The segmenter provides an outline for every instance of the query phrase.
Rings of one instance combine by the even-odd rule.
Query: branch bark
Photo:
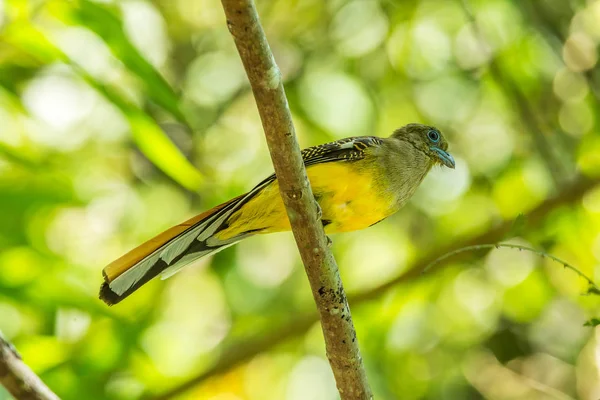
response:
[[[30,368],[23,362],[13,346],[0,335],[0,382],[16,400],[59,400],[59,397],[54,394]]]
[[[189,390],[212,376],[225,372],[236,366],[293,338],[305,334],[318,320],[316,313],[308,313],[295,317],[287,323],[269,332],[264,332],[241,341],[225,344],[223,352],[217,363],[200,374],[164,393],[156,397],[148,396],[145,400],[166,400]],[[349,301],[355,306],[378,298],[388,291],[403,283],[409,283],[421,278],[424,268],[440,256],[454,250],[473,245],[498,242],[503,239],[512,227],[513,221],[505,220],[478,235],[456,241],[442,248],[438,249],[418,260],[402,274],[374,288],[358,293],[349,295]],[[544,221],[545,217],[556,208],[568,205],[578,201],[589,191],[600,184],[600,178],[590,179],[579,175],[571,184],[562,188],[559,195],[545,200],[525,215],[525,219],[529,228],[534,228]],[[444,268],[446,263],[437,265],[428,272]],[[453,261],[469,256],[464,254],[452,258]]]
[[[365,373],[348,304],[336,262],[328,247],[327,242],[301,156],[279,69],[272,54],[252,0],[222,0],[228,27],[232,35],[248,76],[256,101],[282,196],[296,241],[310,284],[320,317],[328,357],[341,399],[371,399],[372,395]]]

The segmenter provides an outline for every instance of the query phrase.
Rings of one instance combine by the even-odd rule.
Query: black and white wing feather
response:
[[[371,136],[363,136],[361,137],[351,137],[303,149],[301,152],[305,167],[307,167],[318,164],[338,161],[348,161],[348,162],[360,160],[365,157],[365,150],[370,147],[378,146],[382,144],[382,138]],[[274,173],[259,183],[252,191],[259,187],[263,187],[277,178]]]
[[[302,156],[306,167],[317,164],[338,161],[356,161],[364,158],[366,149],[370,147],[382,145],[382,139],[377,137],[369,136],[364,137],[352,137],[312,147],[302,150]]]

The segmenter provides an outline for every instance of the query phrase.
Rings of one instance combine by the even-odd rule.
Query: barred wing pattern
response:
[[[352,137],[346,138],[316,146],[310,147],[302,150],[301,153],[305,167],[323,163],[338,161],[356,161],[365,158],[365,148],[382,145],[382,138],[371,136],[364,136],[362,137]],[[276,179],[276,175],[272,174],[264,180],[259,183],[252,191],[259,187],[264,187],[264,184],[272,182]]]
[[[306,167],[316,164],[335,161],[356,161],[364,158],[366,149],[373,146],[378,146],[382,144],[382,139],[377,137],[369,136],[365,137],[352,137],[312,147],[302,150],[302,156]]]

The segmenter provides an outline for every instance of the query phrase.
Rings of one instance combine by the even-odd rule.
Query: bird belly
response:
[[[382,184],[374,179],[374,171],[367,169],[360,169],[349,163],[328,163],[309,167],[307,171],[314,194],[322,209],[322,220],[325,226],[326,233],[332,233],[352,231],[367,228],[394,213],[394,199],[385,197],[386,191],[380,189]]]
[[[371,171],[358,169],[349,163],[324,163],[308,167],[307,173],[315,197],[322,209],[322,219],[326,233],[336,233],[363,229],[372,225],[391,215],[394,211],[394,198],[386,198],[384,190],[378,190],[380,184],[374,180]],[[290,230],[290,226],[282,200],[279,193],[279,186],[276,179],[272,184],[266,187],[247,203],[237,212],[230,217],[227,228],[217,233],[219,239],[224,240],[243,233],[269,233]]]

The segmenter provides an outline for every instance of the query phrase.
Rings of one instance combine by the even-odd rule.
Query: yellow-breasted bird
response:
[[[437,164],[455,168],[454,158],[447,151],[448,145],[440,131],[433,127],[419,124],[409,124],[397,130],[388,138],[369,136],[348,138],[305,149],[302,155],[315,198],[322,211],[322,221],[326,234],[357,230],[366,228],[397,212],[413,194],[432,166]],[[290,230],[290,225],[279,191],[277,178],[272,174],[248,192],[171,228],[139,246],[104,268],[103,272],[104,280],[100,290],[100,298],[110,305],[118,303],[151,279],[160,274],[164,277],[168,277],[191,262],[220,250],[252,235]]]

